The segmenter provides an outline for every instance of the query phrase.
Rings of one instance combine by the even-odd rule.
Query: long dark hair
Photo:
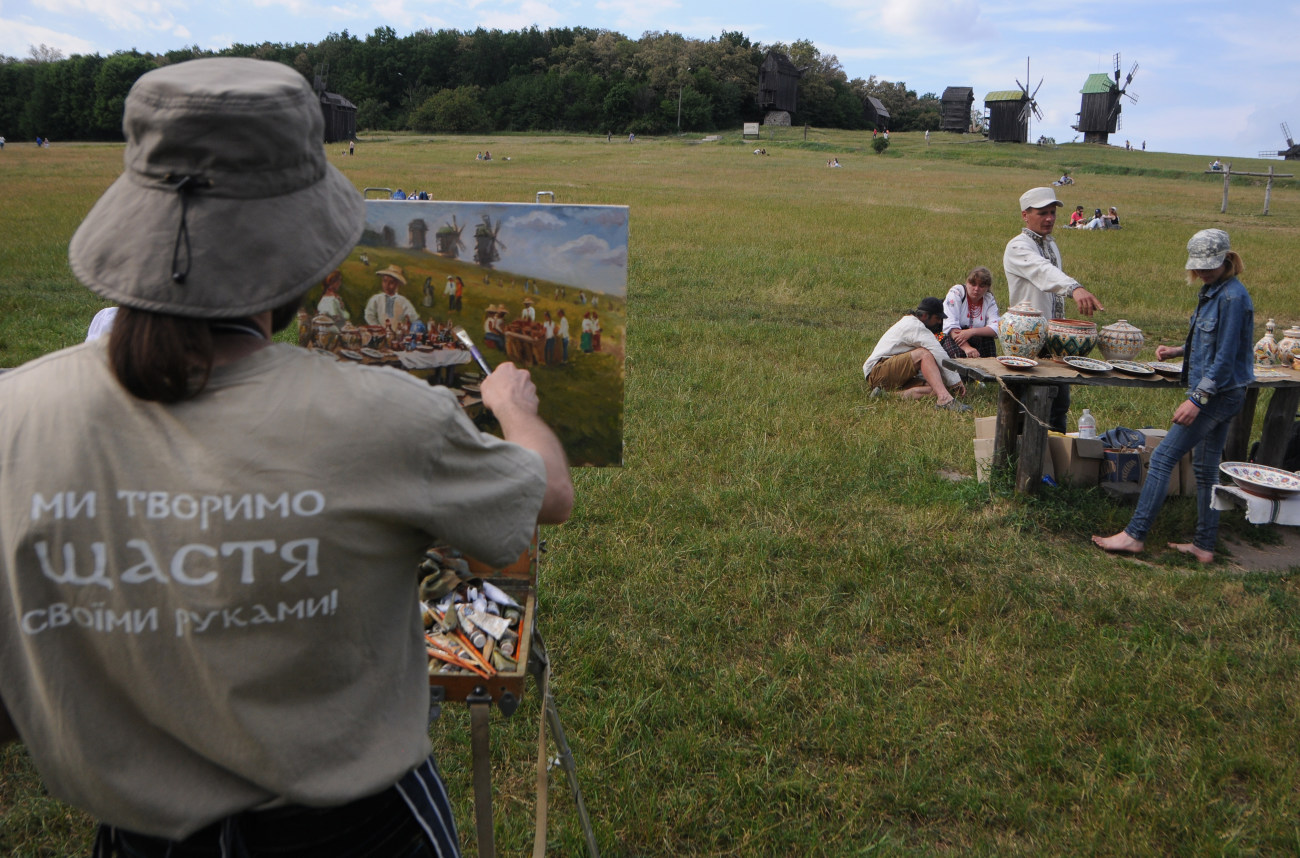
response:
[[[206,388],[214,364],[215,350],[210,320],[184,317],[121,306],[114,319],[108,346],[110,366],[116,378],[130,394],[142,400],[172,404],[196,397]],[[300,298],[273,309],[271,322],[273,333],[282,330],[295,318]]]

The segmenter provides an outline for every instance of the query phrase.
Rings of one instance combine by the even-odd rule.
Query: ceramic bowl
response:
[[[1249,493],[1272,499],[1283,499],[1300,494],[1300,474],[1280,469],[1247,462],[1225,462],[1220,465],[1220,471],[1230,477],[1237,486]]]
[[[1068,356],[1083,357],[1090,353],[1096,344],[1098,335],[1096,324],[1088,321],[1065,319],[1053,319],[1048,322],[1045,347],[1048,355],[1054,357],[1064,357]]]
[[[1002,365],[1011,369],[1022,370],[1026,370],[1034,367],[1038,365],[1037,361],[1030,358],[1008,355],[1004,355],[996,358]]]
[[[1153,362],[1148,365],[1156,372],[1164,376],[1178,377],[1181,373],[1182,365],[1168,362]]]
[[[1110,363],[1103,361],[1084,357],[1072,356],[1068,356],[1061,359],[1064,363],[1079,371],[1093,373],[1098,373],[1110,371],[1114,368]]]
[[[1129,375],[1144,376],[1154,375],[1155,371],[1153,367],[1148,364],[1126,360],[1112,360],[1109,361],[1115,370]]]

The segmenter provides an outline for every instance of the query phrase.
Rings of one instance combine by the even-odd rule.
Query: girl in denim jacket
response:
[[[1230,248],[1229,234],[1216,228],[1197,232],[1188,243],[1187,283],[1200,286],[1197,306],[1191,318],[1184,347],[1157,346],[1156,357],[1162,361],[1173,357],[1184,356],[1181,380],[1187,385],[1187,397],[1175,410],[1171,429],[1151,456],[1149,473],[1131,520],[1124,530],[1110,537],[1093,536],[1093,542],[1107,552],[1138,553],[1165,498],[1171,471],[1188,450],[1193,450],[1197,487],[1198,518],[1194,537],[1191,543],[1168,543],[1171,547],[1205,564],[1213,560],[1220,514],[1211,507],[1213,485],[1217,484],[1219,463],[1231,420],[1242,408],[1248,385],[1253,382],[1253,306],[1249,295],[1237,276],[1244,270],[1240,256]]]

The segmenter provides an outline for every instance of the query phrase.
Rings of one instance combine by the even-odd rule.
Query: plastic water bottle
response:
[[[1085,408],[1078,422],[1078,434],[1081,439],[1095,439],[1097,436],[1097,425],[1094,417],[1090,413],[1089,409]]]

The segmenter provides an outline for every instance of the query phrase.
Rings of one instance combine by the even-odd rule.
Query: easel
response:
[[[548,723],[557,752],[557,759],[564,771],[576,806],[590,858],[599,858],[599,851],[578,782],[576,767],[550,686],[550,660],[535,619],[535,594],[531,592],[535,584],[544,543],[537,543],[511,567],[495,571],[504,577],[497,580],[504,584],[513,577],[516,583],[529,584],[523,623],[528,632],[526,653],[522,648],[525,640],[521,634],[520,671],[484,680],[471,674],[432,675],[430,679],[431,712],[436,712],[445,701],[464,700],[470,712],[472,771],[475,811],[475,826],[479,858],[495,858],[492,800],[489,731],[491,706],[494,701],[505,717],[513,715],[519,704],[525,674],[532,675],[537,685],[541,706],[538,745],[536,791],[536,823],[533,852],[534,858],[542,858],[546,852],[548,773],[546,731]],[[486,569],[471,560],[471,570],[486,577]]]
[[[1221,213],[1226,213],[1228,208],[1229,182],[1231,175],[1254,177],[1267,177],[1262,215],[1268,215],[1272,187],[1274,178],[1293,178],[1295,174],[1275,174],[1274,168],[1270,165],[1268,173],[1248,172],[1240,172],[1233,173],[1230,162],[1221,170],[1205,170],[1205,174],[1216,175],[1221,173],[1224,177],[1223,194]]]

